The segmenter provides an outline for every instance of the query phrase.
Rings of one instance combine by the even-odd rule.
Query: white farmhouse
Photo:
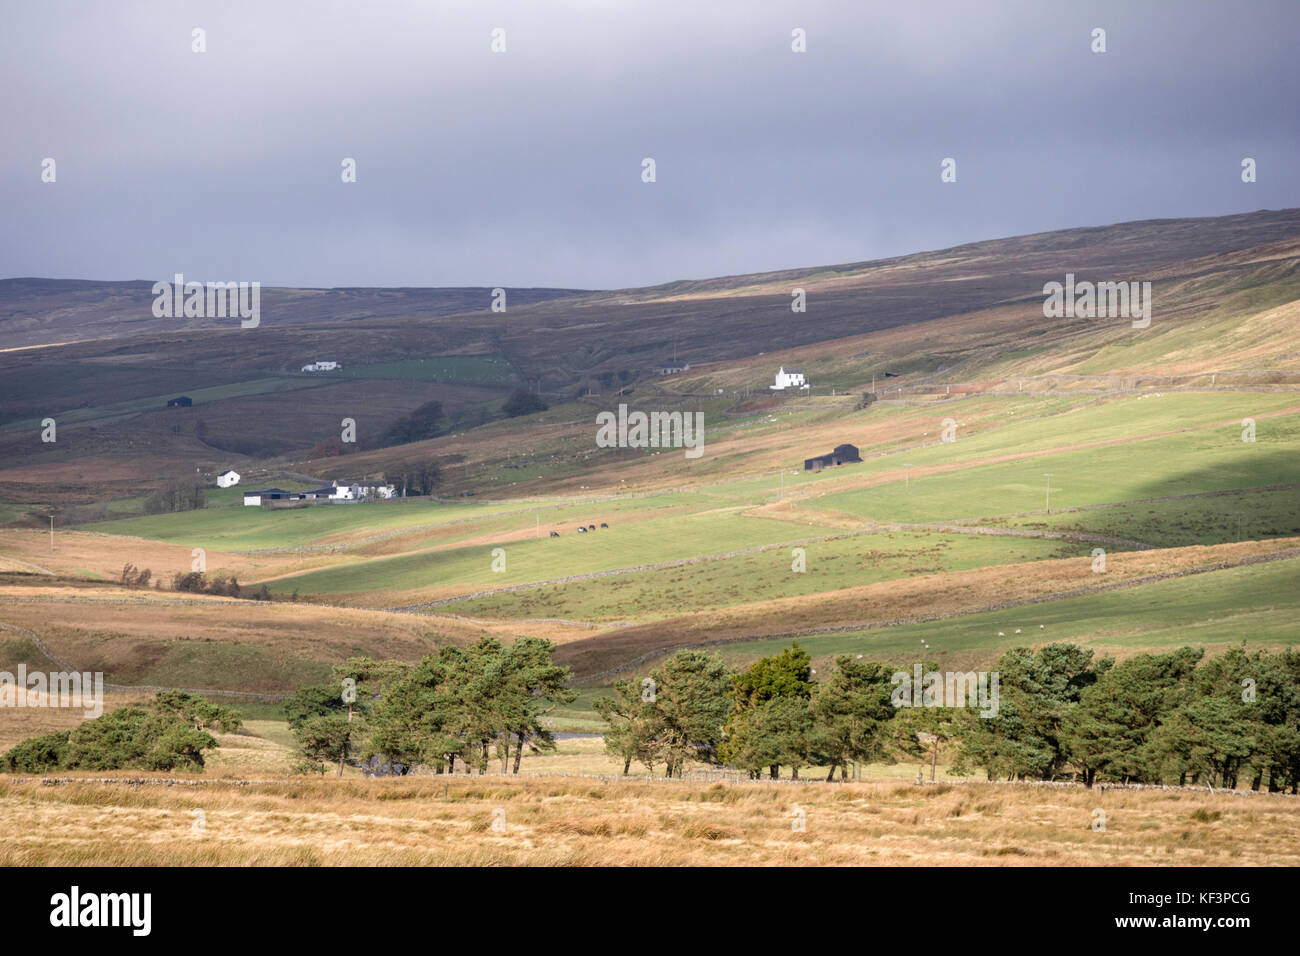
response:
[[[327,500],[332,502],[345,501],[355,501],[370,498],[388,499],[395,496],[396,487],[385,482],[336,482],[303,494],[305,498],[315,500]]]
[[[328,371],[340,369],[342,368],[341,364],[335,361],[320,360],[303,366],[301,370],[305,372]]]
[[[225,488],[233,486],[239,483],[241,476],[236,472],[232,470],[227,470],[217,476],[216,481],[218,487]]]
[[[795,370],[786,370],[781,366],[775,377],[775,383],[768,388],[775,390],[783,390],[791,388],[807,389],[809,387],[802,372]]]

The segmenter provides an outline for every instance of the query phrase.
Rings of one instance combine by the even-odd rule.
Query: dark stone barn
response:
[[[818,471],[826,467],[837,466],[842,464],[861,461],[858,447],[848,443],[836,446],[832,452],[804,460],[804,467],[806,471]]]

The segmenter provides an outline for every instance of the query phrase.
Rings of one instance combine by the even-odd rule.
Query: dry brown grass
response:
[[[289,779],[282,782],[211,781],[197,787],[0,780],[0,865],[944,865],[1300,865],[1300,800],[1291,797],[1170,791],[1110,791],[989,784],[914,786],[891,781],[838,784],[709,783],[565,778],[427,777],[390,780]],[[1106,832],[1092,831],[1093,810],[1106,811]],[[796,807],[806,813],[806,831],[792,830]],[[204,811],[206,830],[195,833],[193,809]]]
[[[267,693],[293,693],[305,668],[320,670],[357,654],[416,662],[439,643],[472,641],[489,629],[460,619],[279,602],[234,601],[230,599],[104,586],[89,587],[0,585],[0,622],[32,630],[58,655],[82,670],[103,671],[107,682],[122,684],[153,683],[149,674],[183,640],[218,654],[224,649],[253,648],[268,664],[261,673],[224,673],[219,669],[179,675],[179,685]],[[0,646],[21,637],[17,632],[0,630]],[[14,662],[0,659],[0,670]]]
[[[57,529],[53,551],[47,530],[9,529],[0,529],[0,570],[28,571],[34,565],[64,577],[100,577],[109,581],[119,581],[123,565],[129,562],[142,569],[150,568],[154,580],[163,580],[166,584],[176,572],[190,572],[193,559],[191,545],[176,545],[144,538]],[[293,553],[263,554],[254,557],[210,550],[205,555],[211,574],[233,575],[244,580],[270,575],[278,567],[297,566],[301,563]]]
[[[86,719],[84,708],[8,707],[0,709],[0,754],[25,739],[57,731],[73,729]],[[121,707],[140,706],[152,698],[152,694],[104,692],[104,712],[108,713]],[[14,671],[9,667],[0,665],[0,669]]]

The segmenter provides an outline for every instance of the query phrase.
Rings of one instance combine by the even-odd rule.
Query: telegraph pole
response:
[[[1050,514],[1050,479],[1055,473],[1044,473],[1045,477],[1047,477],[1046,500],[1046,510],[1047,514]]]

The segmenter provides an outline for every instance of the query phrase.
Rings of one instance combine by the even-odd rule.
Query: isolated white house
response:
[[[303,372],[329,371],[342,368],[341,364],[335,361],[320,360],[301,367]]]
[[[775,383],[768,388],[775,390],[782,390],[790,388],[798,388],[805,389],[809,388],[803,373],[795,370],[786,370],[781,366],[775,377]]]
[[[241,476],[236,472],[232,470],[227,470],[217,476],[216,481],[218,487],[225,488],[233,486],[239,483]]]

